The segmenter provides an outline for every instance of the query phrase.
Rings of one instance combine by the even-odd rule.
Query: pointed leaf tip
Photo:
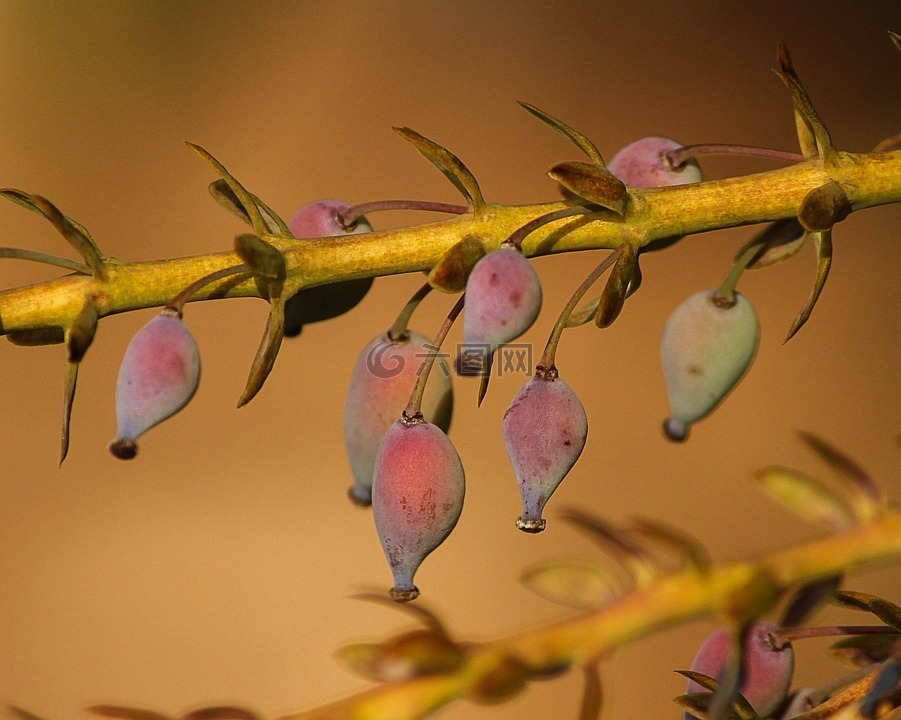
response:
[[[263,336],[252,364],[244,390],[238,402],[237,407],[241,407],[251,401],[262,387],[273,367],[284,336],[285,312],[285,299],[282,295],[270,302],[270,310]]]
[[[601,167],[606,167],[599,151],[592,141],[560,120],[529,103],[518,100],[518,104],[534,116],[567,138],[588,156],[591,161]]]

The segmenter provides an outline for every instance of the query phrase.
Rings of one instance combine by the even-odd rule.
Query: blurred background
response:
[[[557,197],[545,169],[578,153],[515,104],[530,101],[590,136],[607,157],[637,137],[664,133],[685,143],[728,142],[796,149],[789,95],[772,71],[778,40],[787,41],[799,72],[840,149],[864,151],[901,128],[900,59],[885,31],[901,29],[901,5],[880,0],[845,2],[404,2],[0,2],[0,183],[46,196],[89,229],[106,253],[131,261],[223,251],[244,227],[207,196],[212,171],[183,145],[186,139],[209,148],[249,188],[285,216],[315,198],[459,200],[450,184],[390,129],[405,124],[449,147],[470,166],[490,201],[527,204]],[[260,300],[232,300],[190,305],[185,316],[203,352],[203,380],[187,410],[148,434],[134,463],[117,462],[105,449],[115,432],[113,397],[117,366],[130,336],[155,313],[151,310],[106,318],[80,372],[69,459],[57,468],[64,353],[61,347],[0,347],[4,391],[0,404],[0,698],[51,720],[79,716],[88,704],[117,702],[174,714],[206,704],[239,703],[271,716],[312,707],[368,687],[330,657],[345,642],[379,639],[412,627],[407,615],[348,597],[361,589],[388,589],[391,579],[369,514],[346,501],[350,476],[341,440],[344,391],[358,350],[388,325],[422,277],[380,278],[363,305],[286,343],[262,393],[244,409],[234,409],[267,314]],[[720,561],[742,558],[816,535],[754,489],[753,471],[774,462],[827,478],[828,472],[794,434],[808,429],[844,449],[900,497],[897,279],[901,207],[856,212],[836,230],[833,274],[809,324],[786,346],[781,340],[807,296],[816,271],[812,246],[791,261],[741,279],[762,320],[762,340],[755,366],[727,402],[679,447],[665,442],[659,428],[667,408],[657,349],[666,317],[687,295],[718,284],[752,228],[698,235],[644,261],[644,284],[609,331],[588,326],[565,335],[557,363],[586,406],[591,425],[585,453],[551,502],[548,532],[532,537],[514,530],[519,494],[500,439],[500,418],[524,377],[498,377],[478,410],[475,382],[456,380],[457,404],[451,435],[467,469],[467,500],[459,526],[416,575],[422,599],[462,639],[484,641],[569,615],[519,584],[520,572],[548,558],[602,558],[591,542],[554,516],[561,506],[576,506],[619,523],[637,514],[666,521],[694,534]],[[608,717],[677,717],[671,698],[684,691],[679,675],[714,624],[700,621],[647,638],[619,651],[603,665]],[[439,713],[444,718],[576,717],[581,678],[573,672],[493,709],[458,703]],[[545,311],[524,340],[541,348],[561,306],[599,257],[591,252],[536,260],[545,290]],[[48,223],[9,203],[0,206],[1,244],[73,256]],[[844,671],[827,656],[828,641],[800,644],[796,685],[816,685]],[[846,587],[900,600],[897,567],[854,574]],[[55,277],[54,269],[6,260],[0,267],[0,288]],[[415,329],[432,335],[453,300],[433,295],[415,317]],[[703,160],[708,178],[770,169],[762,160]],[[386,213],[370,218],[379,229],[430,220],[433,215]],[[864,622],[860,614],[829,610],[819,620]]]

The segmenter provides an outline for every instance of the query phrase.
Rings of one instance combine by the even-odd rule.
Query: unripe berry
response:
[[[176,413],[190,401],[198,386],[200,374],[200,356],[195,340],[176,312],[167,309],[148,323],[135,334],[127,348],[120,367],[116,389],[117,437],[110,445],[111,453],[122,459],[132,459],[137,452],[136,439],[150,428]]]
[[[661,358],[669,399],[670,415],[663,428],[671,440],[685,440],[691,424],[703,418],[715,408],[746,372],[756,353],[759,339],[759,326],[756,314],[750,302],[741,294],[735,293],[732,306],[717,298],[715,290],[705,290],[690,297],[675,310],[667,321],[662,338]]]
[[[539,532],[544,529],[546,522],[542,517],[545,504],[580,456],[586,441],[588,428],[587,417],[581,402],[571,388],[556,376],[556,371],[541,373],[540,368],[538,373],[527,382],[516,395],[505,413],[502,426],[505,445],[516,475],[523,503],[523,515],[516,520],[517,528],[527,532]]]
[[[653,136],[640,139],[624,147],[606,164],[610,172],[628,186],[640,188],[672,186],[700,182],[702,178],[701,170],[695,160],[687,160],[677,169],[666,159],[666,153],[681,147],[682,144],[669,138]]]
[[[748,632],[743,661],[743,672],[739,690],[761,718],[769,717],[779,706],[785,698],[791,683],[794,665],[794,654],[790,643],[779,649],[774,646],[771,634],[779,629],[770,622],[758,621],[752,625]],[[732,637],[728,628],[720,628],[712,633],[702,644],[692,664],[692,670],[719,680],[729,659]],[[704,688],[690,680],[686,693],[705,692]],[[695,716],[685,713],[686,720]]]
[[[456,524],[461,512],[464,496],[464,470],[456,450],[448,438],[436,425],[425,421],[419,416],[413,419],[404,417],[393,424],[385,435],[378,451],[373,479],[372,502],[375,524],[383,549],[392,571],[395,585],[390,592],[395,601],[403,602],[415,599],[420,592],[413,583],[414,576],[423,559],[444,541]]]
[[[302,289],[285,303],[285,336],[292,337],[299,335],[305,324],[329,319],[345,313],[357,305],[367,293],[373,282],[373,278],[361,278]],[[365,218],[359,218],[351,229],[345,228],[340,219],[341,214],[350,209],[351,205],[339,200],[320,200],[308,204],[301,208],[288,220],[287,224],[295,238],[319,238],[371,232],[372,228]]]
[[[355,482],[349,493],[351,500],[360,505],[370,505],[373,473],[378,448],[389,427],[394,423],[407,403],[423,364],[430,352],[430,340],[418,333],[408,331],[407,338],[391,341],[386,333],[375,338],[366,345],[358,357],[354,367],[345,405],[344,426],[345,444]],[[450,425],[453,403],[453,391],[450,371],[445,360],[439,356],[427,382],[422,402],[422,413],[446,433]]]
[[[466,306],[463,329],[464,344],[471,347],[484,346],[489,355],[495,351],[499,345],[509,342],[523,334],[534,322],[541,308],[542,294],[539,278],[531,263],[516,248],[503,246],[497,250],[488,254],[476,263],[469,276],[466,286]]]

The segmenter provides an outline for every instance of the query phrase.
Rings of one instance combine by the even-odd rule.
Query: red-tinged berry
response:
[[[745,296],[735,292],[732,305],[718,298],[715,290],[706,290],[691,296],[674,311],[666,323],[661,343],[661,359],[669,398],[670,414],[663,427],[669,439],[680,441],[686,439],[690,426],[714,410],[746,372],[756,353],[759,340],[759,325],[755,311]]]
[[[490,355],[499,345],[509,342],[520,336],[533,324],[541,309],[542,293],[539,278],[531,263],[514,247],[503,246],[498,250],[488,254],[476,263],[469,276],[466,286],[466,306],[463,331],[464,343],[471,347],[484,347]]]
[[[373,278],[361,278],[302,289],[285,303],[285,336],[294,337],[300,334],[304,325],[336,317],[352,309],[364,298],[373,283]],[[301,208],[288,220],[287,224],[295,238],[319,238],[371,232],[372,228],[365,218],[358,218],[351,227],[344,227],[341,215],[352,207],[347,203],[339,200],[320,200],[308,204]]]
[[[794,665],[794,654],[790,643],[777,648],[771,635],[778,630],[777,625],[759,620],[748,630],[742,668],[742,678],[738,690],[748,701],[761,718],[769,717],[784,700],[791,684]],[[692,670],[719,680],[729,659],[733,635],[728,628],[720,628],[713,632],[700,647],[692,665]],[[697,693],[706,691],[698,684],[690,680],[686,693]],[[685,718],[695,717],[686,712]]]
[[[526,532],[536,533],[545,529],[546,521],[542,516],[545,504],[578,459],[586,442],[588,427],[587,417],[581,402],[571,388],[557,376],[557,372],[540,369],[519,391],[505,413],[502,426],[505,445],[516,475],[523,503],[523,513],[516,521],[517,527]]]
[[[431,347],[429,340],[418,333],[408,331],[404,337],[392,341],[386,332],[375,338],[366,345],[358,357],[354,367],[345,405],[344,424],[345,445],[355,482],[349,492],[350,499],[361,506],[371,504],[372,480],[377,452],[383,437],[405,407]],[[453,389],[450,371],[445,359],[438,357],[438,367],[431,374],[425,389],[422,404],[422,413],[445,433],[449,430],[453,405]]]
[[[192,335],[176,312],[167,309],[148,323],[135,334],[126,350],[119,372],[116,391],[117,437],[110,445],[111,453],[122,459],[132,459],[137,453],[136,439],[149,429],[176,413],[186,405],[193,396],[198,386],[201,368],[198,348]]]
[[[389,428],[379,448],[373,477],[372,507],[376,528],[386,557],[393,573],[394,583],[390,593],[394,601],[403,602],[415,599],[420,593],[413,581],[416,572],[423,560],[445,540],[458,521],[462,508],[465,486],[463,465],[451,441],[437,426],[418,417],[412,418],[402,417]]]
[[[699,182],[703,179],[700,168],[693,159],[685,161],[680,167],[674,167],[665,155],[669,152],[683,146],[680,142],[664,137],[650,136],[640,139],[624,147],[606,164],[610,172],[628,186],[642,188],[672,186]]]

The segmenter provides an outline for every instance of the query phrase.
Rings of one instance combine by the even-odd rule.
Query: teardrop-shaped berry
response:
[[[539,371],[517,393],[504,415],[502,426],[505,445],[518,482],[523,503],[523,513],[516,521],[517,527],[526,532],[537,533],[545,528],[546,522],[542,516],[545,504],[578,459],[586,442],[588,426],[586,413],[575,392],[553,372]]]
[[[464,343],[468,346],[485,346],[489,354],[494,352],[499,345],[509,342],[520,336],[533,324],[541,309],[542,293],[539,278],[531,263],[516,248],[503,246],[497,250],[488,254],[476,263],[469,276],[466,286],[466,306],[463,329]]]
[[[640,139],[624,147],[606,165],[610,172],[628,186],[642,188],[672,186],[699,182],[703,179],[700,168],[694,159],[685,161],[681,166],[675,167],[666,159],[666,154],[673,150],[680,148],[682,144],[670,138],[655,136]]]
[[[364,298],[373,283],[373,278],[362,278],[302,289],[286,302],[284,336],[294,337],[300,334],[304,325],[336,317],[352,309]],[[295,238],[319,238],[371,232],[372,228],[365,218],[359,218],[349,230],[341,222],[340,216],[352,206],[343,201],[330,199],[312,202],[301,208],[288,220],[287,224]]]
[[[371,340],[360,353],[354,367],[345,404],[344,425],[345,446],[355,481],[349,492],[350,499],[361,505],[371,504],[372,479],[378,447],[388,429],[400,415],[408,401],[424,362],[430,353],[431,343],[426,337],[410,330],[405,339],[391,340],[386,332]],[[450,369],[443,357],[438,357],[427,382],[422,402],[422,413],[446,433],[449,429],[453,406],[453,390]]]
[[[122,459],[132,459],[137,452],[136,439],[149,429],[182,409],[194,395],[199,382],[201,366],[198,348],[192,334],[175,311],[165,310],[135,334],[127,348],[119,370],[116,392],[117,437],[110,445],[111,453]]]
[[[669,399],[670,415],[663,428],[671,440],[684,440],[687,436],[690,425],[708,415],[723,399],[745,373],[755,356],[759,340],[759,323],[754,309],[745,296],[735,292],[735,302],[731,305],[718,301],[714,290],[705,290],[690,297],[675,310],[666,323],[661,344],[661,358]]]
[[[464,469],[453,444],[437,426],[418,418],[412,420],[404,417],[389,428],[379,448],[373,477],[372,508],[377,532],[394,577],[394,587],[389,591],[394,600],[403,602],[415,599],[420,592],[413,582],[416,572],[425,557],[444,541],[456,524],[461,513],[465,490]]]
[[[776,648],[771,634],[779,628],[770,622],[758,621],[752,625],[748,632],[743,661],[743,677],[738,690],[748,701],[761,718],[769,717],[783,701],[790,687],[794,665],[794,654],[791,645],[787,643],[784,647]],[[719,680],[728,662],[732,643],[732,635],[728,628],[719,628],[710,635],[700,647],[692,665],[692,670]],[[705,692],[704,688],[694,681],[689,681],[686,693]],[[695,716],[685,713],[686,720]]]

